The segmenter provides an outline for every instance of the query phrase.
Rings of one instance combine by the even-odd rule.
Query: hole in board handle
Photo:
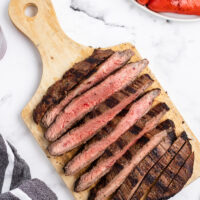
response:
[[[30,3],[26,5],[25,8],[24,12],[27,17],[35,17],[37,15],[38,11],[38,9],[36,5],[32,3]]]

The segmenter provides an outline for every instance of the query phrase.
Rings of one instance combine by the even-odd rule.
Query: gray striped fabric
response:
[[[3,138],[0,134],[0,200],[53,200],[57,200],[55,193],[54,193],[48,188],[46,184],[38,179],[31,179],[30,169],[24,160],[20,158],[20,157],[17,153],[16,149],[13,146],[3,139]]]

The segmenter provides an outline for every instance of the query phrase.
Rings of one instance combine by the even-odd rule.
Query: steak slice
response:
[[[102,200],[106,199],[117,190],[119,186],[123,183],[126,178],[135,167],[143,160],[146,155],[160,143],[167,135],[167,131],[165,130],[157,134],[152,137],[149,142],[148,142],[141,148],[137,151],[135,149],[134,145],[126,152],[131,152],[130,155],[126,153],[125,156],[128,156],[129,161],[127,161],[127,159],[123,161],[123,157],[113,167],[118,169],[111,169],[111,173],[107,173],[106,177],[108,176],[105,186],[97,190],[97,192],[95,196],[93,196],[93,199],[98,200]],[[115,175],[113,176],[112,177],[112,172]]]
[[[153,130],[144,135],[141,139],[139,139],[137,143],[132,146],[122,157],[118,160],[112,168],[112,169],[107,175],[103,177],[97,185],[91,190],[90,194],[89,199],[93,200],[95,197],[97,192],[113,179],[116,175],[117,176],[124,167],[124,166],[128,164],[132,157],[132,156],[136,155],[138,150],[142,148],[153,136],[161,132],[162,131],[167,130],[165,131],[169,134],[173,131],[175,127],[173,121],[169,120],[166,120],[160,124]]]
[[[140,200],[149,189],[150,188],[151,188],[156,179],[159,177],[162,172],[169,164],[174,158],[176,155],[181,149],[188,139],[186,133],[182,133],[180,137],[176,140],[164,155],[153,167],[144,178],[142,182],[139,187],[133,195],[131,199],[132,200]]]
[[[138,120],[149,111],[155,98],[160,94],[160,89],[156,89],[149,92],[136,102],[132,104],[128,112],[116,125],[113,131],[108,135],[104,137],[100,140],[95,140],[85,147],[82,152],[81,152],[77,155],[66,165],[65,169],[65,173],[69,175],[73,174],[80,170],[82,168],[88,165],[100,156],[104,152],[106,148],[114,142],[125,132]]]
[[[175,132],[173,131],[169,133],[165,140],[161,141],[161,143],[152,150],[134,169],[128,176],[123,183],[119,188],[115,194],[113,195],[112,199],[117,200],[129,200],[140,184],[144,177],[157,161],[162,157],[172,144],[176,138]]]
[[[64,74],[61,80],[59,80],[49,87],[46,93],[43,97],[40,103],[38,104],[33,112],[33,118],[36,123],[39,123],[44,115],[48,109],[57,104],[67,95],[68,91],[69,91],[88,76],[96,71],[96,67],[104,61],[114,53],[114,51],[110,50],[105,50],[95,49],[92,55],[86,59],[76,64]]]
[[[81,94],[92,87],[93,86],[104,79],[110,74],[128,62],[129,60],[134,54],[132,50],[128,49],[129,50],[120,51],[115,53],[111,56],[96,69],[96,72],[91,75],[88,79],[84,80],[74,89],[69,92],[60,103],[54,106],[50,109],[47,111],[42,120],[42,122],[45,127],[49,127],[51,123],[55,120],[56,117],[62,110],[72,99]]]
[[[152,136],[153,136],[159,133],[164,130],[166,130],[169,135],[172,132],[174,132],[175,126],[173,121],[168,119],[162,122],[158,125],[157,126],[157,127],[152,130],[148,132],[139,140],[138,141],[135,145],[139,143],[140,140],[144,140],[143,138],[145,138],[148,140],[152,138]]]
[[[142,75],[142,76],[132,83],[129,86],[122,90],[116,93],[110,97],[105,101],[99,105],[90,113],[84,117],[80,126],[73,129],[68,133],[62,137],[57,141],[49,146],[49,151],[51,155],[59,155],[63,153],[67,150],[74,148],[80,145],[88,140],[101,128],[106,125],[108,121],[112,120],[118,113],[135,99],[147,89],[153,82],[153,80],[147,75]],[[69,144],[68,146],[65,144]]]
[[[192,151],[192,149],[191,145],[189,141],[186,141],[186,142],[184,145],[172,161],[168,166],[162,173],[160,177],[157,179],[155,184],[151,189],[147,196],[146,200],[156,200],[161,198],[163,194],[167,189],[171,182],[184,164],[187,159],[190,155]]]
[[[124,88],[132,82],[148,64],[148,60],[143,60],[135,63],[131,63],[125,66],[114,74],[109,76],[108,78],[103,81],[98,85],[89,90],[80,96],[76,98],[69,104],[65,108],[58,116],[53,124],[48,128],[46,134],[45,132],[45,137],[50,141],[54,141],[59,137],[67,130],[76,122],[81,119],[84,115],[91,111],[94,107],[105,100],[116,92]]]
[[[153,108],[144,116],[139,120],[124,134],[115,142],[108,147],[104,153],[99,159],[97,162],[96,166],[95,166],[88,172],[82,175],[76,184],[75,191],[78,192],[82,191],[88,188],[104,175],[109,172],[111,168],[114,164],[133,144],[137,142],[138,139],[151,130],[157,126],[160,120],[169,109],[165,103],[160,103]]]
[[[180,191],[181,191],[184,186],[188,181],[190,177],[191,177],[193,173],[194,157],[194,152],[193,152],[186,161],[185,163],[178,173],[172,181],[165,192],[163,196],[158,200],[164,200],[168,199],[172,197]]]

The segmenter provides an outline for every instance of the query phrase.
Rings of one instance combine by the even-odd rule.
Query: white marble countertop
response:
[[[150,66],[156,76],[163,86],[168,92],[171,98],[195,134],[200,140],[200,86],[200,80],[199,76],[200,72],[200,61],[199,57],[200,47],[200,22],[190,23],[183,23],[167,21],[147,14],[134,6],[130,0],[58,0],[60,1],[53,0],[57,15],[63,29],[71,38],[80,43],[96,47],[104,47],[114,45],[123,42],[131,42],[135,44],[142,56],[150,59]],[[56,193],[60,200],[69,199],[74,199],[71,195],[60,178],[55,171],[23,122],[20,116],[20,112],[33,95],[39,83],[42,71],[41,61],[38,53],[30,41],[19,32],[12,24],[8,16],[8,6],[9,0],[0,0],[0,22],[6,36],[8,44],[8,49],[5,57],[0,62],[0,133],[7,139],[14,144],[23,158],[27,161],[31,168],[32,176],[44,180]],[[195,200],[200,199],[199,179],[186,188],[176,196],[172,200]]]

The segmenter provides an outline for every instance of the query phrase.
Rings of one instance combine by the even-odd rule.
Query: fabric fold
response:
[[[53,191],[51,191],[45,183],[38,179],[31,179],[31,175],[29,167],[25,161],[19,156],[16,149],[0,135],[0,200],[53,200],[57,200],[57,197]]]

